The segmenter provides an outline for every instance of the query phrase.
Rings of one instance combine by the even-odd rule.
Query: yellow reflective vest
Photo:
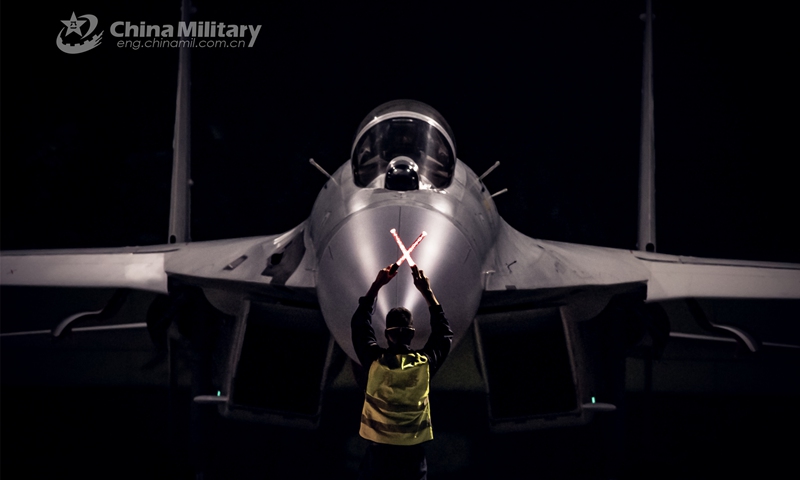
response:
[[[428,399],[430,374],[427,356],[415,352],[390,356],[385,355],[373,362],[370,368],[364,405],[362,411],[360,434],[363,438],[379,443],[397,445],[414,445],[433,439],[429,403]]]

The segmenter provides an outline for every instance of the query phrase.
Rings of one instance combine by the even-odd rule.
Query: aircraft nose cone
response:
[[[428,234],[410,255],[417,265],[430,280],[433,291],[442,306],[453,330],[456,343],[469,327],[477,310],[481,294],[479,261],[464,235],[441,213],[413,206],[388,206],[364,211],[349,217],[320,253],[318,276],[318,295],[324,318],[338,343],[355,360],[355,356],[351,341],[350,320],[358,304],[358,299],[367,292],[379,270],[397,261],[403,255],[390,230],[394,229],[407,249],[424,230]],[[377,341],[385,347],[385,315],[394,307],[403,306],[412,312],[416,332],[412,348],[419,349],[423,347],[430,333],[429,314],[426,302],[414,285],[408,262],[404,262],[391,282],[383,287],[378,296],[372,319]]]

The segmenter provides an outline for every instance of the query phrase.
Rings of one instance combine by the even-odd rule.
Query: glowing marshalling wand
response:
[[[406,259],[411,267],[416,265],[410,255],[410,254],[427,235],[427,232],[423,231],[410,246],[407,250],[398,235],[396,229],[391,229],[390,232],[397,243],[403,254],[392,266],[390,272],[395,272]]]

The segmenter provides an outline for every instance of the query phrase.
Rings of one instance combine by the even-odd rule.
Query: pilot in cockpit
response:
[[[438,112],[426,104],[411,100],[397,100],[380,105],[368,115],[358,128],[351,154],[354,181],[358,186],[368,188],[385,188],[391,190],[446,189],[452,181],[456,162],[454,137],[448,124]]]

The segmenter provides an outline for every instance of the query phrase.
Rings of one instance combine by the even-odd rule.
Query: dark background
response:
[[[635,247],[643,24],[638,18],[645,2],[556,2],[526,5],[406,2],[355,7],[336,3],[274,2],[245,6],[198,0],[195,20],[263,25],[253,48],[192,50],[192,238],[196,241],[284,232],[306,219],[325,178],[307,163],[311,156],[331,173],[347,160],[356,125],[377,104],[397,98],[415,98],[440,110],[455,131],[459,158],[479,174],[499,159],[502,166],[485,180],[490,190],[510,189],[495,200],[504,219],[527,236],[620,248]],[[29,3],[1,15],[0,248],[5,249],[100,247],[157,244],[166,242],[178,51],[173,49],[118,49],[108,26],[116,20],[176,25],[180,2],[119,3],[80,1],[53,8]],[[798,199],[794,148],[797,73],[791,67],[795,54],[790,16],[773,6],[656,1],[654,31],[657,216],[657,247],[659,252],[710,257],[800,262],[794,229]],[[176,420],[183,444],[170,444],[164,389],[3,387],[3,473],[19,478],[78,471],[86,478],[189,478],[187,459],[188,411]],[[793,396],[658,396],[653,400],[630,394],[626,472],[630,478],[680,478],[738,472],[742,464],[755,473],[764,463],[777,469],[790,453],[776,437]],[[476,463],[475,477],[513,478],[515,465],[526,465],[544,478],[589,477],[611,461],[604,455],[605,427],[500,437],[484,436],[485,413],[440,408],[439,425],[449,430],[468,429],[493,466]],[[249,425],[216,424],[216,468],[258,478],[261,472],[297,473],[285,461],[312,475],[343,450],[328,450],[353,433],[328,416],[326,433],[311,435]],[[55,38],[72,12],[96,15],[104,32],[102,45],[89,52],[70,56],[56,49]],[[333,410],[353,414],[351,398],[332,398]],[[439,404],[461,405],[464,399],[442,396]],[[755,436],[763,440],[765,450],[752,450]],[[433,461],[448,457],[439,450]]]
[[[479,174],[499,159],[503,165],[485,180],[491,190],[510,189],[496,200],[501,214],[513,227],[532,237],[623,248],[635,248],[643,23],[638,18],[644,2],[556,2],[526,6],[405,3],[360,6],[278,1],[244,7],[199,0],[195,19],[263,25],[253,49],[194,49],[192,56],[193,240],[201,240],[278,233],[304,221],[325,178],[307,164],[310,156],[331,172],[347,160],[356,125],[374,106],[395,98],[414,98],[428,103],[445,115],[455,132],[459,157]],[[2,70],[2,249],[115,246],[163,243],[166,238],[177,63],[177,49],[119,49],[108,28],[116,20],[176,25],[179,2],[111,5],[106,2],[81,2],[50,11],[28,10],[22,18],[36,18],[36,29],[3,15]],[[800,262],[800,250],[790,231],[798,199],[789,146],[797,76],[789,67],[791,30],[786,16],[773,9],[737,6],[722,2],[656,2],[654,40],[657,183],[657,245],[660,252],[700,256]],[[56,49],[55,38],[72,11],[96,15],[105,31],[102,45],[89,52],[70,56]]]

